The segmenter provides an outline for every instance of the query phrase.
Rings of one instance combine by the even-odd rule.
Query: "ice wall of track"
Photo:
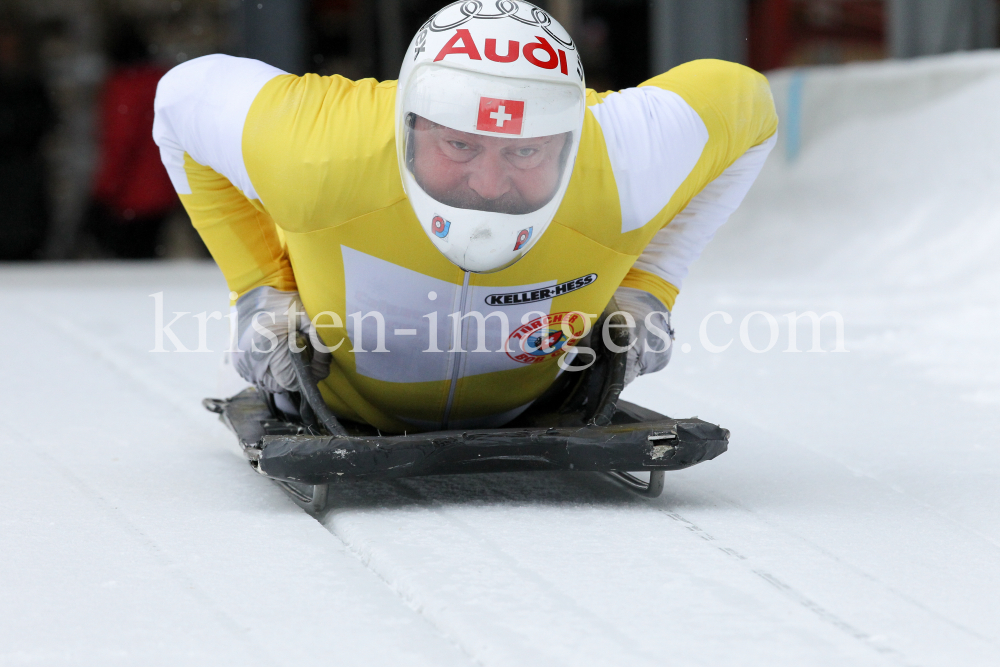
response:
[[[703,264],[732,263],[759,276],[805,276],[861,284],[935,290],[997,279],[1000,265],[995,259],[1000,248],[1000,123],[996,122],[1000,93],[1000,53],[989,52],[886,63],[781,71],[770,77],[781,120],[780,142],[740,211],[712,245]]]
[[[780,141],[741,209],[719,234],[695,269],[690,282],[715,276],[729,280],[734,267],[741,279],[787,281],[839,286],[842,292],[876,296],[888,306],[910,304],[926,316],[923,334],[893,342],[890,350],[927,366],[937,378],[959,381],[1000,378],[1000,353],[989,342],[1000,324],[1000,122],[1000,52],[984,52],[883,63],[781,71],[769,76],[781,120]],[[988,390],[974,389],[980,399],[1000,402],[1000,385]],[[981,349],[975,357],[957,352],[971,344]]]

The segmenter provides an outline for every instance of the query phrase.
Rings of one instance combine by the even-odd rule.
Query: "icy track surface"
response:
[[[647,502],[593,473],[490,475],[345,485],[331,489],[332,509],[318,520],[304,513],[239,458],[233,438],[199,400],[219,393],[218,363],[227,324],[206,319],[205,353],[154,353],[154,297],[161,292],[166,313],[227,313],[226,287],[212,264],[0,267],[3,367],[0,491],[0,665],[483,665],[711,665],[1000,665],[1000,362],[996,333],[1000,327],[1000,178],[999,79],[984,75],[936,99],[807,134],[793,161],[780,146],[760,182],[688,280],[676,309],[677,348],[668,370],[631,385],[626,398],[673,416],[698,416],[732,429],[731,450],[715,461],[669,475],[663,497]],[[841,312],[848,352],[788,352],[787,312]],[[777,318],[777,342],[767,353],[750,353],[740,338],[740,322],[756,310]],[[746,339],[759,350],[771,337],[764,314],[747,320]],[[198,323],[187,314],[172,328],[185,345],[198,348]],[[710,345],[730,348],[714,354],[700,341],[700,323],[717,310],[704,329]],[[802,321],[797,348],[811,348],[811,328]],[[832,350],[835,328],[826,319],[821,344]],[[774,82],[780,107],[787,79]]]

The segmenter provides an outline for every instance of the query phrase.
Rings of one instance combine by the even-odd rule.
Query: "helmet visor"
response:
[[[516,109],[508,109],[501,105],[494,110],[483,114],[487,122],[496,125],[489,135],[454,129],[412,113],[406,118],[406,166],[421,189],[437,202],[454,208],[512,215],[523,215],[535,212],[547,205],[559,192],[573,144],[573,132],[568,132],[536,137],[515,136],[520,124]]]

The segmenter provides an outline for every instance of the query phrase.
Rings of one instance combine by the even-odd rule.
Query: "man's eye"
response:
[[[470,147],[466,143],[459,141],[449,141],[448,143],[453,147],[458,150],[466,150]]]
[[[539,151],[535,148],[520,148],[515,151],[515,154],[519,157],[529,157],[533,155]]]

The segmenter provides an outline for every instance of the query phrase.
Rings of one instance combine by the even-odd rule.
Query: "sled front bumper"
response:
[[[552,471],[679,470],[716,457],[727,450],[729,431],[699,419],[670,419],[620,400],[612,424],[537,428],[512,428],[432,432],[396,436],[360,435],[334,436],[305,434],[299,424],[275,420],[252,388],[228,400],[213,403],[225,423],[238,435],[248,459],[257,470],[271,478],[311,485],[324,484],[346,478],[394,478],[444,474],[522,471]]]

